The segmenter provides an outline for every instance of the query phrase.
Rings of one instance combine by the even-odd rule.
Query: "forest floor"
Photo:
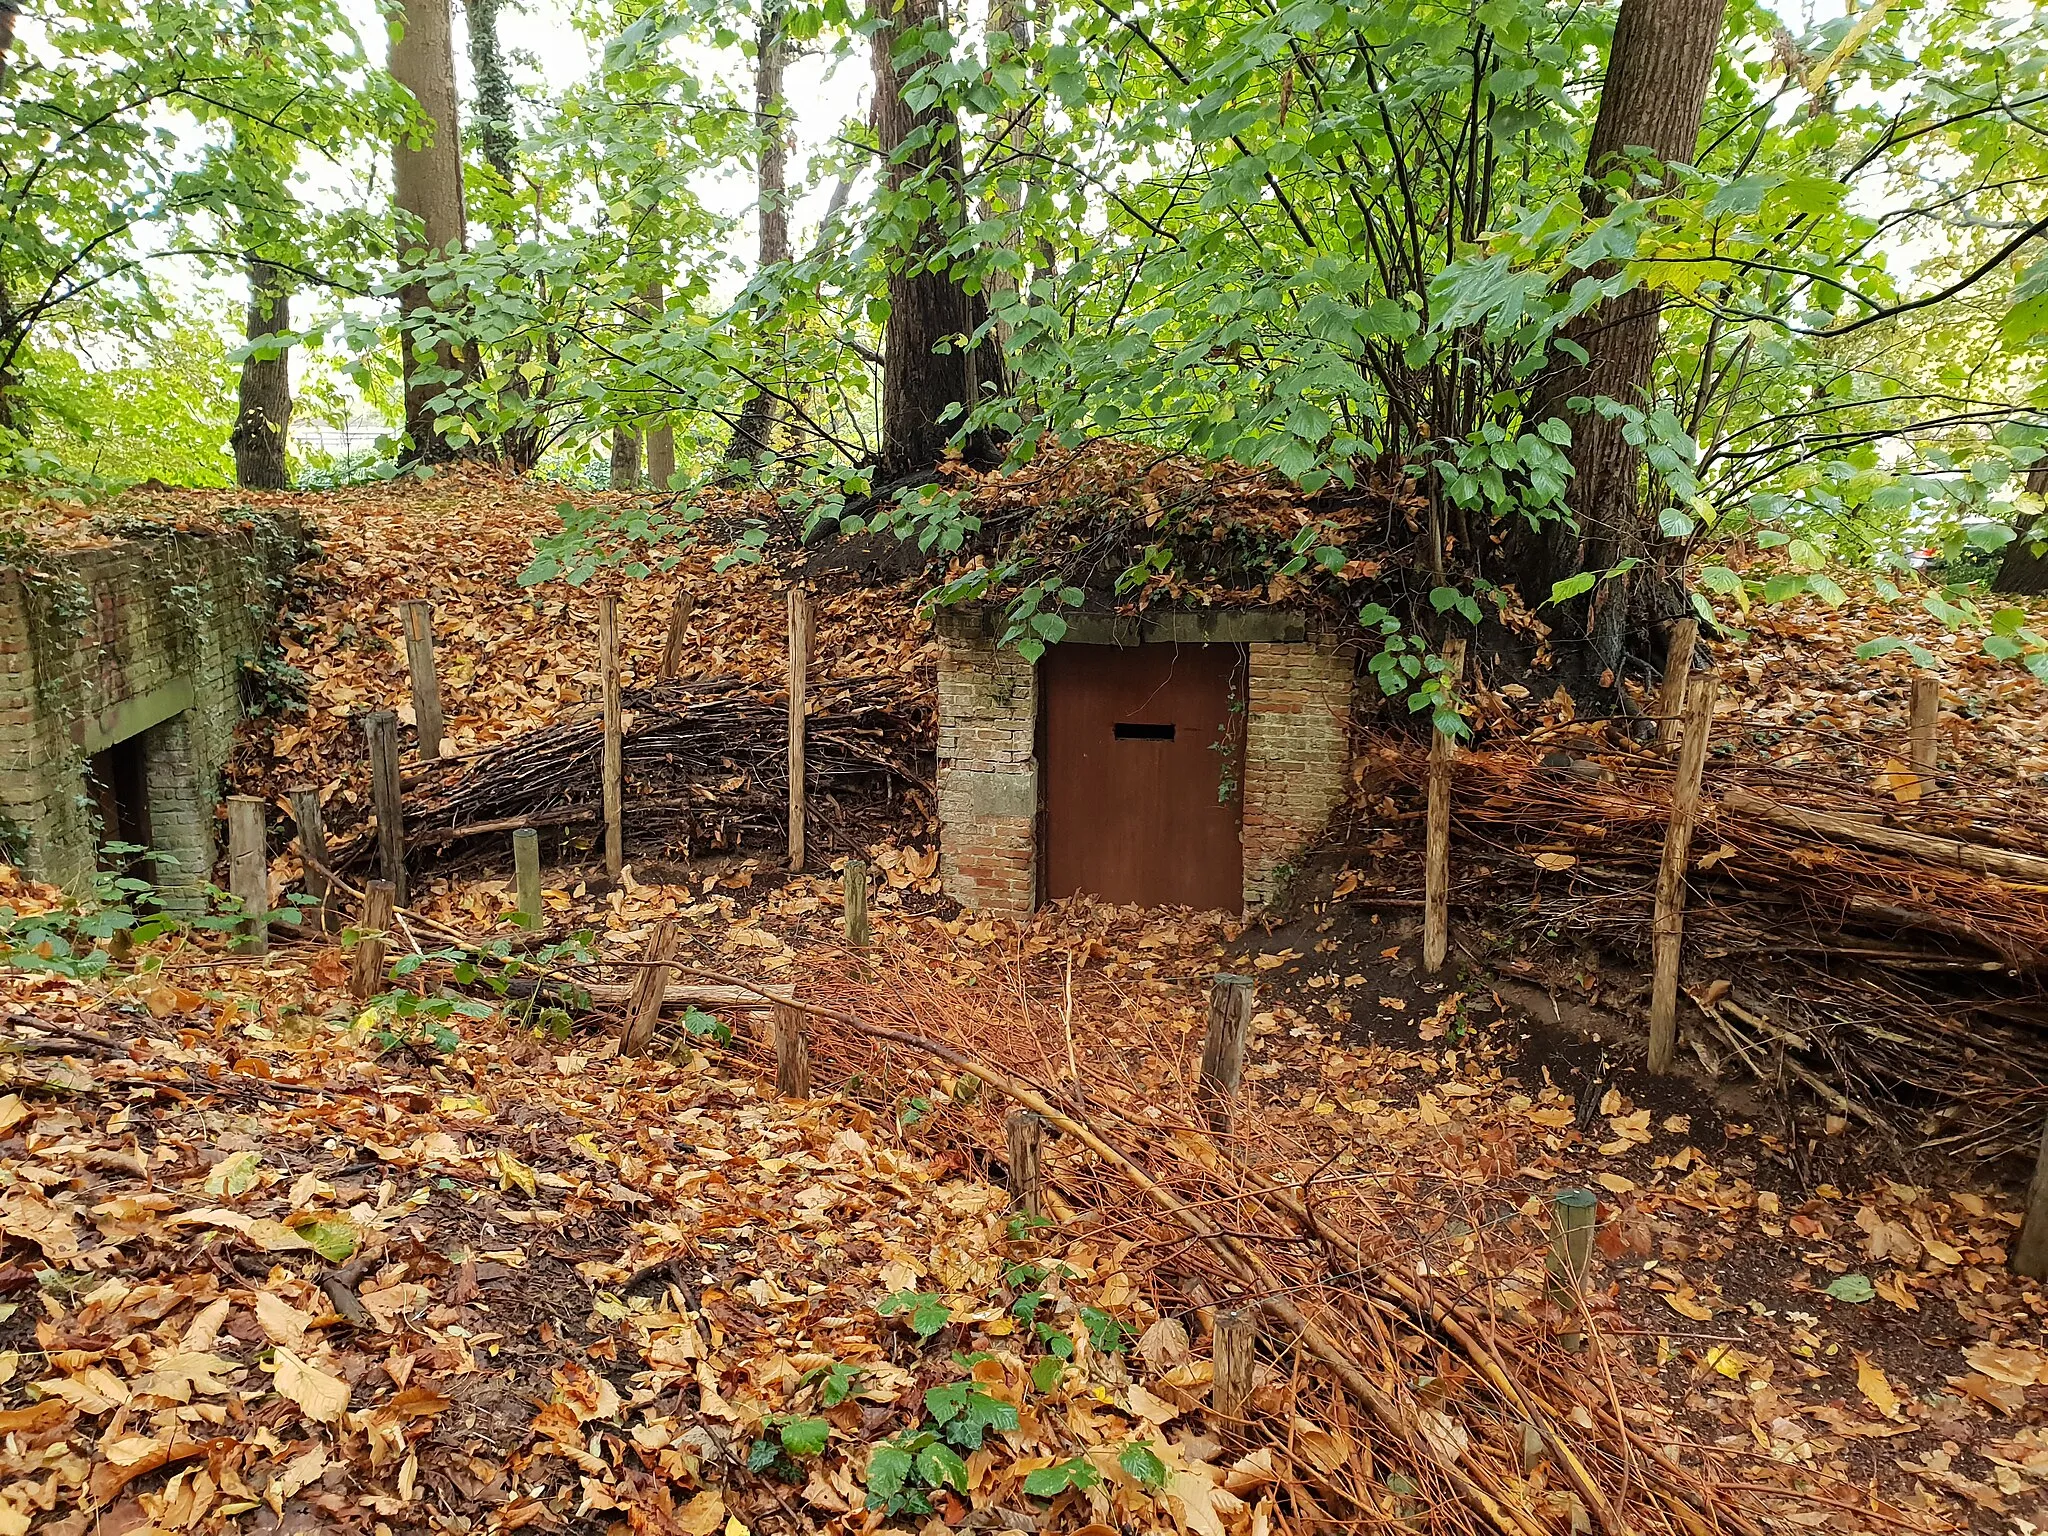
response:
[[[11,1089],[0,1104],[0,1534],[239,1530],[727,1532],[873,1528],[1227,1531],[1478,1528],[1446,1478],[1484,1462],[1539,1531],[1595,1526],[1559,1468],[1466,1404],[1473,1374],[1438,1337],[1393,1335],[1378,1363],[1419,1433],[1373,1428],[1299,1349],[1261,1365],[1248,1427],[1209,1413],[1213,1276],[1068,1136],[1048,1143],[1054,1226],[1017,1222],[1002,1191],[999,1112],[975,1074],[840,1034],[818,1039],[815,1100],[779,1099],[746,1022],[665,1035],[647,1059],[618,1057],[615,1009],[556,1039],[507,1006],[448,1025],[352,1001],[340,946],[280,939],[260,961],[181,933],[85,977],[8,971]],[[1399,1275],[1456,1291],[1608,1457],[1594,1463],[1617,1502],[1657,1483],[1648,1445],[1717,1486],[1703,1507],[1778,1529],[2048,1531],[2048,1293],[2003,1268],[2019,1214],[2009,1168],[1902,1160],[1848,1125],[1793,1118],[1756,1089],[1642,1075],[1630,979],[1473,922],[1441,978],[1421,974],[1409,909],[1345,900],[1342,860],[1312,870],[1295,907],[1270,923],[1066,903],[1023,922],[961,916],[938,895],[932,825],[913,804],[890,837],[860,849],[876,868],[873,950],[844,952],[836,874],[787,875],[767,853],[637,866],[610,891],[590,844],[565,843],[546,875],[549,935],[589,930],[601,957],[629,959],[662,919],[684,930],[683,960],[941,1038],[1155,1134],[1137,1145],[1176,1190],[1231,1173],[1171,1112],[1192,1091],[1210,974],[1239,969],[1260,986],[1236,1158],[1308,1186],[1334,1169]],[[395,604],[432,599],[454,750],[481,748],[598,697],[594,605],[586,593],[515,584],[560,495],[473,474],[293,500],[324,534],[285,647],[307,707],[255,722],[236,773],[269,800],[311,781],[346,831],[368,795],[355,716],[409,705]],[[1812,733],[1837,764],[1882,774],[1904,731],[1906,661],[1852,655],[1886,618],[1860,605],[1757,621],[1735,685],[1749,718]],[[774,575],[689,554],[673,573],[620,584],[627,672],[651,672],[678,583],[695,595],[690,675],[780,676],[784,611]],[[1977,771],[2029,785],[2048,772],[2048,723],[2026,684],[1964,653],[1930,620]],[[849,585],[819,597],[816,662],[828,677],[932,675],[911,593]],[[415,936],[504,934],[510,872],[470,856],[421,872]],[[1599,1238],[1581,1313],[1546,1300],[1541,1256],[1552,1194],[1581,1183],[1601,1192]],[[459,959],[424,959],[407,984],[427,993],[458,980]],[[0,902],[26,914],[56,900],[10,876]],[[1226,1207],[1247,1227],[1257,1214],[1238,1183]],[[1668,1513],[1640,1529],[1713,1529]]]

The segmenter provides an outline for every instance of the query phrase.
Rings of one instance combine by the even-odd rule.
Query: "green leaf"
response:
[[[952,1313],[939,1293],[903,1291],[887,1296],[877,1307],[878,1314],[885,1317],[893,1316],[906,1312],[910,1313],[910,1326],[921,1340],[928,1339],[952,1323]]]
[[[1564,603],[1590,590],[1599,579],[1599,572],[1581,572],[1554,584],[1548,602],[1553,603]]]
[[[1148,1490],[1163,1487],[1167,1480],[1167,1469],[1162,1459],[1152,1450],[1150,1440],[1127,1444],[1118,1455],[1118,1463],[1124,1472]]]
[[[1101,1474],[1084,1458],[1073,1459],[1033,1471],[1025,1478],[1024,1489],[1028,1494],[1049,1499],[1069,1490],[1084,1490],[1100,1482]]]
[[[1092,1306],[1081,1306],[1078,1314],[1089,1335],[1092,1345],[1097,1352],[1103,1354],[1118,1354],[1124,1349],[1128,1330],[1108,1312]]]
[[[868,1463],[865,1485],[870,1495],[885,1501],[901,1491],[914,1470],[914,1459],[909,1451],[891,1442],[875,1446]]]
[[[354,1223],[342,1218],[308,1219],[293,1226],[292,1230],[305,1240],[323,1257],[334,1263],[342,1263],[350,1258],[358,1247],[359,1233]]]
[[[1826,1288],[1826,1294],[1837,1301],[1860,1305],[1875,1299],[1876,1291],[1866,1275],[1851,1272],[1837,1277]]]
[[[919,1452],[915,1459],[916,1472],[932,1487],[948,1486],[963,1494],[968,1491],[968,1470],[960,1456],[944,1444],[935,1442]]]
[[[824,1418],[803,1418],[788,1421],[781,1426],[779,1434],[783,1449],[795,1457],[814,1457],[825,1451],[831,1426]]]
[[[1031,1368],[1030,1377],[1034,1386],[1039,1392],[1050,1392],[1058,1383],[1065,1372],[1065,1362],[1055,1355],[1042,1356]]]

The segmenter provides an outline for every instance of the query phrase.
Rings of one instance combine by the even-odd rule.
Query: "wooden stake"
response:
[[[1679,975],[1687,873],[1711,725],[1717,677],[1708,670],[1691,676],[1683,710],[1683,729],[1674,778],[1672,805],[1656,890],[1653,918],[1653,981],[1647,1067],[1652,1075],[1664,1075],[1671,1071],[1676,1057]]]
[[[866,948],[870,939],[868,912],[868,866],[862,859],[847,858],[843,872],[844,938],[850,948]]]
[[[2042,1140],[2029,1190],[2023,1223],[2009,1256],[2009,1267],[2013,1273],[2038,1280],[2048,1280],[2048,1122],[2044,1122]]]
[[[605,828],[605,856],[607,876],[615,887],[622,883],[624,862],[623,823],[623,736],[616,597],[608,595],[599,597],[599,637],[603,699],[603,746],[602,787]]]
[[[234,795],[227,799],[229,842],[229,891],[238,900],[243,916],[233,948],[239,953],[259,955],[267,953],[268,931],[268,869],[265,845],[264,802],[256,796]]]
[[[789,788],[788,811],[788,854],[791,871],[802,871],[805,859],[805,735],[807,708],[807,680],[811,624],[808,596],[800,585],[788,588],[788,768]]]
[[[1939,681],[1932,673],[1915,673],[1912,682],[1909,730],[1910,756],[1921,796],[1927,795],[1936,788],[1934,780],[1938,769],[1937,727],[1939,712]]]
[[[1685,618],[1674,621],[1670,628],[1657,710],[1657,738],[1659,746],[1668,747],[1678,740],[1687,681],[1697,641],[1698,624],[1695,619]]]
[[[1229,1426],[1246,1422],[1254,1377],[1257,1335],[1257,1311],[1254,1306],[1219,1311],[1215,1317],[1212,1338],[1213,1371],[1211,1401],[1215,1415]]]
[[[426,601],[414,600],[400,604],[416,721],[418,753],[422,759],[437,760],[442,754],[444,724],[432,628],[432,604]]]
[[[1018,1110],[1010,1113],[1005,1120],[1008,1163],[1007,1188],[1013,1210],[1036,1217],[1044,1215],[1042,1191],[1041,1151],[1044,1123],[1041,1117],[1028,1111]]]
[[[1555,1220],[1551,1250],[1547,1263],[1554,1296],[1573,1299],[1589,1274],[1592,1240],[1597,1214],[1598,1197],[1594,1191],[1583,1188],[1571,1188],[1558,1192],[1554,1201]]]
[[[1434,974],[1441,968],[1448,951],[1448,904],[1450,884],[1449,858],[1451,771],[1456,752],[1455,738],[1441,728],[1433,727],[1429,763],[1423,927],[1423,962],[1426,973]],[[1441,676],[1454,685],[1461,679],[1467,642],[1460,637],[1445,641]]]
[[[530,827],[515,829],[512,838],[518,911],[536,924],[540,921],[542,905],[538,830]]]
[[[678,936],[674,922],[664,920],[656,924],[639,957],[643,963],[634,980],[628,1008],[628,1018],[620,1047],[621,1055],[636,1056],[644,1054],[655,1032],[666,993],[671,961],[676,947]]]
[[[790,1004],[777,1004],[773,1011],[772,1028],[776,1060],[776,1087],[779,1095],[805,1100],[810,1097],[810,1068],[805,1034],[806,1016],[802,1009]]]
[[[384,979],[386,946],[385,935],[392,926],[395,906],[395,891],[391,881],[371,880],[365,886],[365,899],[358,926],[359,931],[352,957],[350,991],[359,1002],[381,992]]]
[[[1201,1093],[1207,1101],[1208,1122],[1216,1135],[1227,1135],[1232,1123],[1231,1101],[1242,1080],[1255,998],[1255,983],[1249,978],[1219,973],[1212,980],[1200,1074]]]
[[[313,931],[323,936],[332,932],[334,927],[330,905],[331,884],[327,873],[328,853],[324,835],[324,823],[319,791],[315,786],[293,786],[287,791],[295,822],[303,869],[302,881],[306,894],[319,904],[307,910]]]
[[[396,904],[404,906],[407,898],[402,796],[396,714],[390,711],[372,711],[363,717],[372,777],[372,806],[377,822],[377,843],[380,875],[394,887]]]
[[[694,596],[685,588],[679,588],[673,600],[664,647],[657,674],[660,680],[670,680],[678,677],[686,648],[688,623],[694,608]]]

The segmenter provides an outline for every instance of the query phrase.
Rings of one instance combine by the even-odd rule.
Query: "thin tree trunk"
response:
[[[2048,595],[2048,514],[2038,512],[2016,530],[2016,538],[2005,547],[1998,572],[1992,583],[1992,591],[2006,594],[2036,596]],[[2026,490],[2038,496],[2048,497],[2048,459],[2031,466],[2026,479]],[[2036,554],[2032,546],[2037,543],[2044,543],[2043,551]]]
[[[641,470],[640,436],[637,430],[624,426],[614,428],[611,437],[609,484],[612,490],[638,490],[641,486]]]
[[[1037,90],[1027,85],[1028,106],[993,123],[984,163],[995,168],[999,176],[1005,175],[1004,162],[1037,143],[1041,97]],[[1026,0],[991,0],[987,25],[989,31],[1007,34],[1013,54],[1028,55],[1033,43],[1033,24]],[[983,288],[990,309],[1000,311],[1019,289],[1016,276],[1007,270],[992,270]],[[995,221],[1028,199],[1036,177],[1019,175],[1022,193],[1018,204],[1007,203],[992,190],[983,194],[978,214],[985,223]],[[999,318],[992,331],[999,349],[997,357],[1007,373],[1012,340],[1012,326]],[[1021,250],[1021,242],[1013,232],[1003,243],[1012,252]],[[1001,386],[1007,389],[1011,381],[1005,376]]]
[[[238,396],[238,415],[230,438],[236,461],[237,484],[245,488],[275,490],[288,488],[287,441],[292,408],[288,347],[279,347],[273,355],[247,357],[242,364]],[[273,263],[253,258],[247,262],[249,293],[245,334],[251,343],[289,331],[289,286],[283,271]]]
[[[1584,572],[1610,569],[1647,549],[1641,488],[1643,449],[1627,440],[1625,422],[1569,406],[1573,397],[1606,398],[1647,412],[1659,339],[1661,299],[1653,290],[1641,286],[1597,306],[1567,327],[1564,335],[1588,353],[1585,365],[1559,358],[1540,382],[1527,414],[1531,422],[1558,417],[1570,424],[1573,477],[1567,494],[1577,527],[1559,521],[1520,539],[1518,571],[1527,601],[1544,602],[1556,583]],[[1622,0],[1585,170],[1594,181],[1619,170],[1630,150],[1646,150],[1663,163],[1689,163],[1696,152],[1706,96],[1715,64],[1726,0]],[[1595,693],[1616,686],[1628,629],[1632,583],[1626,576],[1600,582],[1565,608],[1562,640],[1578,644],[1562,657],[1568,676],[1582,692]],[[1610,205],[1606,192],[1589,188],[1582,201],[1590,215],[1603,215]]]
[[[468,50],[474,83],[477,144],[484,161],[510,189],[513,183],[515,150],[519,141],[513,120],[511,83],[503,59],[498,30],[498,15],[503,0],[463,0],[468,26]]]
[[[757,271],[764,272],[789,260],[787,176],[788,131],[785,119],[784,82],[788,51],[782,3],[764,6],[758,31],[755,79],[758,197]],[[742,406],[726,456],[730,462],[755,461],[772,452],[780,401],[765,390],[758,389]],[[756,368],[768,363],[764,349],[756,349]],[[758,316],[765,327],[773,311],[765,305]]]
[[[668,490],[676,471],[674,428],[666,419],[648,427],[644,435],[646,481],[649,487],[656,490]],[[655,325],[661,324],[665,302],[665,286],[659,279],[649,282],[643,291],[649,323]]]
[[[18,0],[0,0],[0,86],[4,86],[19,6]]]
[[[881,478],[886,481],[928,471],[941,460],[964,412],[979,402],[981,381],[1001,378],[1000,348],[991,338],[975,348],[968,341],[987,312],[941,265],[941,253],[964,216],[964,169],[957,121],[949,106],[936,102],[917,112],[902,97],[903,80],[928,62],[913,58],[900,72],[892,54],[901,35],[939,19],[938,0],[873,0],[883,24],[872,34],[875,128],[890,187],[894,191],[921,180],[928,210],[920,225],[886,254],[890,310],[883,347]],[[966,444],[969,457],[984,458],[994,445],[979,433]],[[924,142],[898,160],[906,142],[921,128]]]
[[[462,250],[466,244],[459,119],[454,77],[450,0],[405,0],[399,29],[389,46],[388,67],[393,78],[411,92],[431,124],[431,138],[417,149],[402,138],[393,145],[394,200],[400,212],[420,221],[417,237],[401,229],[401,266],[412,266]],[[415,328],[432,325],[430,293],[425,282],[408,282],[400,288],[400,333],[410,457],[442,461],[455,455],[440,430],[432,401],[446,386],[440,381],[423,377],[413,338]],[[434,347],[436,369],[447,370],[462,365],[455,348],[440,343]]]

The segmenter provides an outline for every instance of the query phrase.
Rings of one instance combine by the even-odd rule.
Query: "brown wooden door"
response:
[[[1052,647],[1041,661],[1044,774],[1044,895],[1051,900],[1083,892],[1107,901],[1237,911],[1242,907],[1241,799],[1245,648],[1229,644],[1110,646],[1065,644]]]

